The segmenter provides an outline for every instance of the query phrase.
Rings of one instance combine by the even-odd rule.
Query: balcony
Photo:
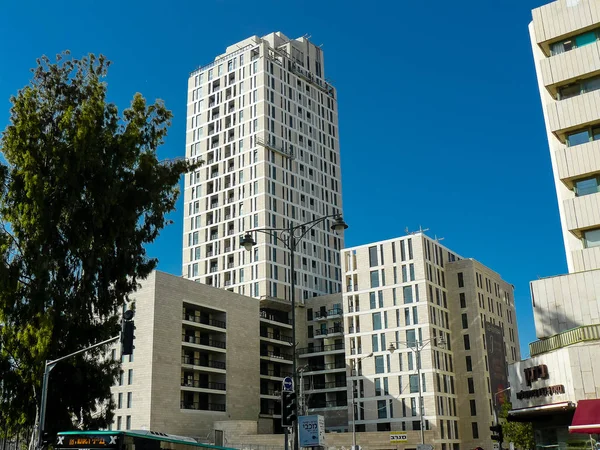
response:
[[[540,66],[543,82],[546,87],[563,84],[571,80],[582,77],[583,75],[600,71],[600,61],[597,56],[600,52],[600,43],[599,41],[559,54],[540,60]]]
[[[259,414],[265,416],[280,416],[280,412],[276,412],[274,407],[269,407],[271,408],[261,408]]]
[[[290,353],[284,353],[272,351],[262,350],[260,352],[260,356],[285,361],[289,361],[290,363],[293,359],[293,355]]]
[[[553,102],[545,106],[547,110],[548,123],[550,130],[555,133],[579,128],[597,121],[598,115],[597,111],[600,110],[600,90],[590,92],[557,102]]]
[[[262,319],[277,323],[291,326],[291,320],[287,318],[285,318],[271,314],[265,311],[260,311],[260,319]]]
[[[360,347],[356,348],[351,348],[351,355],[355,355],[362,354],[362,348]]]
[[[288,372],[276,369],[265,369],[261,368],[260,373],[260,375],[277,378],[281,378],[290,377],[293,375],[292,372]]]
[[[226,343],[222,341],[219,341],[212,339],[189,335],[182,335],[183,342],[206,346],[223,349],[226,349]]]
[[[311,365],[305,372],[305,374],[311,373],[331,371],[335,371],[346,370],[346,365],[344,361],[340,363],[327,363],[319,365]]]
[[[344,351],[344,343],[337,343],[335,344],[317,346],[311,347],[301,348],[297,350],[298,355],[302,357],[302,356],[306,357],[308,355],[318,353],[331,352]]]
[[[347,388],[346,379],[341,381],[336,381],[316,383],[305,383],[305,390],[309,391],[324,390],[329,390],[343,388]]]
[[[203,361],[203,360],[184,355],[182,358],[182,364],[213,368],[215,369],[226,370],[226,362],[222,361],[211,360],[207,360]]]
[[[335,308],[327,311],[327,314],[328,318],[338,318],[342,316],[343,314],[343,312],[341,308]]]
[[[340,398],[340,400],[336,400],[321,402],[316,403],[312,405],[310,405],[308,409],[311,410],[329,408],[343,407],[347,407],[347,400],[345,399],[341,400]]]
[[[261,387],[260,391],[260,395],[277,397],[278,396],[280,395],[280,391],[273,388],[269,388]]]
[[[321,311],[318,311],[314,312],[314,317],[313,315],[314,320],[319,321],[327,320],[327,311],[319,312]]]
[[[533,342],[529,344],[530,354],[532,357],[537,355],[555,350],[575,344],[587,341],[596,341],[600,340],[600,325],[589,325],[587,326],[581,326],[550,337],[546,339]]]
[[[563,181],[581,177],[592,173],[600,171],[600,158],[595,157],[600,153],[600,140],[598,140],[571,147],[567,147],[561,148],[555,151],[555,158],[557,166],[558,177]],[[565,183],[570,190],[572,187],[572,183],[569,181]]]
[[[289,336],[278,333],[269,332],[261,330],[260,332],[260,336],[266,338],[274,340],[281,341],[291,344],[293,342],[291,336]]]
[[[273,144],[267,139],[263,137],[256,137],[256,144],[264,147],[278,153],[291,159],[293,159],[294,155],[292,151],[287,150],[277,145]]]
[[[188,313],[183,313],[183,320],[211,326],[226,329],[226,322],[224,321],[208,318],[202,316],[198,316]]]
[[[563,201],[563,206],[565,214],[565,227],[572,232],[587,228],[595,227],[600,224],[600,193],[596,193],[578,197],[574,197]]]
[[[181,387],[187,387],[203,389],[219,390],[224,391],[226,390],[226,384],[219,382],[202,382],[199,380],[181,378]]]
[[[181,409],[191,410],[208,411],[225,412],[226,408],[225,404],[209,403],[189,402],[181,401]]]

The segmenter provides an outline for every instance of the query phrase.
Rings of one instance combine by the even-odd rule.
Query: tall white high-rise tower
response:
[[[257,244],[250,253],[240,247],[240,240],[246,230],[258,228],[281,228],[289,226],[289,221],[297,224],[342,211],[337,101],[335,89],[325,81],[323,51],[304,37],[292,41],[278,31],[261,38],[254,36],[231,46],[213,62],[192,72],[188,84],[186,157],[204,160],[203,166],[186,177],[183,267],[183,277],[253,297],[290,299],[289,252],[271,236],[257,233]],[[341,292],[340,250],[344,239],[330,230],[329,223],[324,222],[308,232],[296,254],[296,298],[301,300],[318,295]]]

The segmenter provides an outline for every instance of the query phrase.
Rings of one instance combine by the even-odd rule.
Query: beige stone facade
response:
[[[426,441],[441,449],[491,447],[488,428],[492,422],[492,395],[484,339],[486,323],[494,323],[502,329],[505,351],[502,360],[505,374],[507,364],[520,359],[512,285],[503,281],[499,275],[476,261],[461,259],[458,255],[422,233],[418,233],[399,238],[345,249],[342,253],[343,271],[345,277],[343,302],[347,364],[351,369],[349,399],[356,395],[356,429],[360,431],[404,430],[418,433],[423,423]],[[423,392],[423,421],[419,412],[419,386]],[[391,343],[397,348],[392,354],[388,350]],[[417,374],[420,354],[420,380]],[[417,353],[412,349],[416,346],[422,349]]]
[[[132,361],[125,357],[122,380],[112,389],[116,404],[114,428],[145,429],[204,438],[212,431],[214,420],[257,420],[259,415],[260,363],[259,319],[260,307],[258,300],[200,284],[155,270],[133,297],[135,304],[135,348]]]

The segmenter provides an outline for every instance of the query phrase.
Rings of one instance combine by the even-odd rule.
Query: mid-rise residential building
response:
[[[411,434],[411,442],[419,442],[419,434],[423,431],[426,442],[444,450],[475,447],[492,448],[488,430],[493,421],[493,405],[497,390],[506,389],[506,365],[520,359],[513,292],[513,286],[503,281],[499,275],[476,261],[463,258],[420,232],[405,237],[344,249],[342,253],[344,280],[343,301],[347,366],[351,369],[348,396],[351,404],[356,403],[354,422],[356,431],[406,431]],[[491,349],[486,343],[493,333],[497,342]],[[423,414],[419,413],[420,389],[423,397]],[[352,409],[349,413],[352,424]]]
[[[326,81],[323,50],[304,37],[291,40],[279,32],[262,37],[254,36],[230,46],[211,63],[192,72],[188,84],[186,158],[205,162],[203,166],[185,178],[184,208],[183,277],[252,297],[290,300],[289,252],[281,241],[260,232],[254,235],[257,244],[250,253],[240,247],[239,239],[246,231],[258,228],[288,228],[290,223],[299,224],[342,211],[337,99],[335,89]],[[314,296],[341,292],[339,251],[343,246],[343,237],[332,231],[326,221],[308,231],[296,252],[296,299],[302,301]]]
[[[529,27],[543,113],[545,121],[569,274],[531,281],[531,291],[537,341],[529,344],[531,357],[514,365],[510,370],[512,409],[510,416],[515,420],[525,420],[534,422],[536,445],[543,447],[575,447],[583,444],[589,433],[600,433],[600,372],[593,363],[600,355],[600,174],[600,78],[600,2],[596,0],[558,0],[533,10],[533,20]]]

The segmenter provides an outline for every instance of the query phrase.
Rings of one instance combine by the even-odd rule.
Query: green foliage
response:
[[[144,246],[154,240],[167,221],[165,215],[174,209],[181,175],[196,168],[185,161],[158,162],[156,151],[163,142],[172,116],[161,101],[148,105],[141,94],[136,94],[121,118],[115,105],[107,102],[105,78],[110,64],[103,56],[72,59],[66,51],[53,63],[46,57],[39,59],[31,82],[12,98],[10,123],[0,139],[0,149],[7,163],[0,163],[0,346],[0,418],[14,432],[33,426],[39,397],[44,360],[57,358],[117,335],[119,331],[117,315],[119,309],[138,285],[156,266],[157,261],[147,256]],[[120,370],[119,362],[100,358],[104,349],[98,349],[85,355],[59,363],[52,372],[49,387],[46,429],[50,432],[73,428],[73,419],[90,428],[103,427],[113,420],[110,390]]]
[[[535,448],[534,432],[532,423],[528,422],[510,422],[506,420],[502,422],[502,427],[505,443],[513,442],[516,448],[523,450],[529,450]],[[508,413],[512,408],[512,404],[506,400],[502,405],[502,408],[500,412],[500,418],[506,419],[508,417]]]

